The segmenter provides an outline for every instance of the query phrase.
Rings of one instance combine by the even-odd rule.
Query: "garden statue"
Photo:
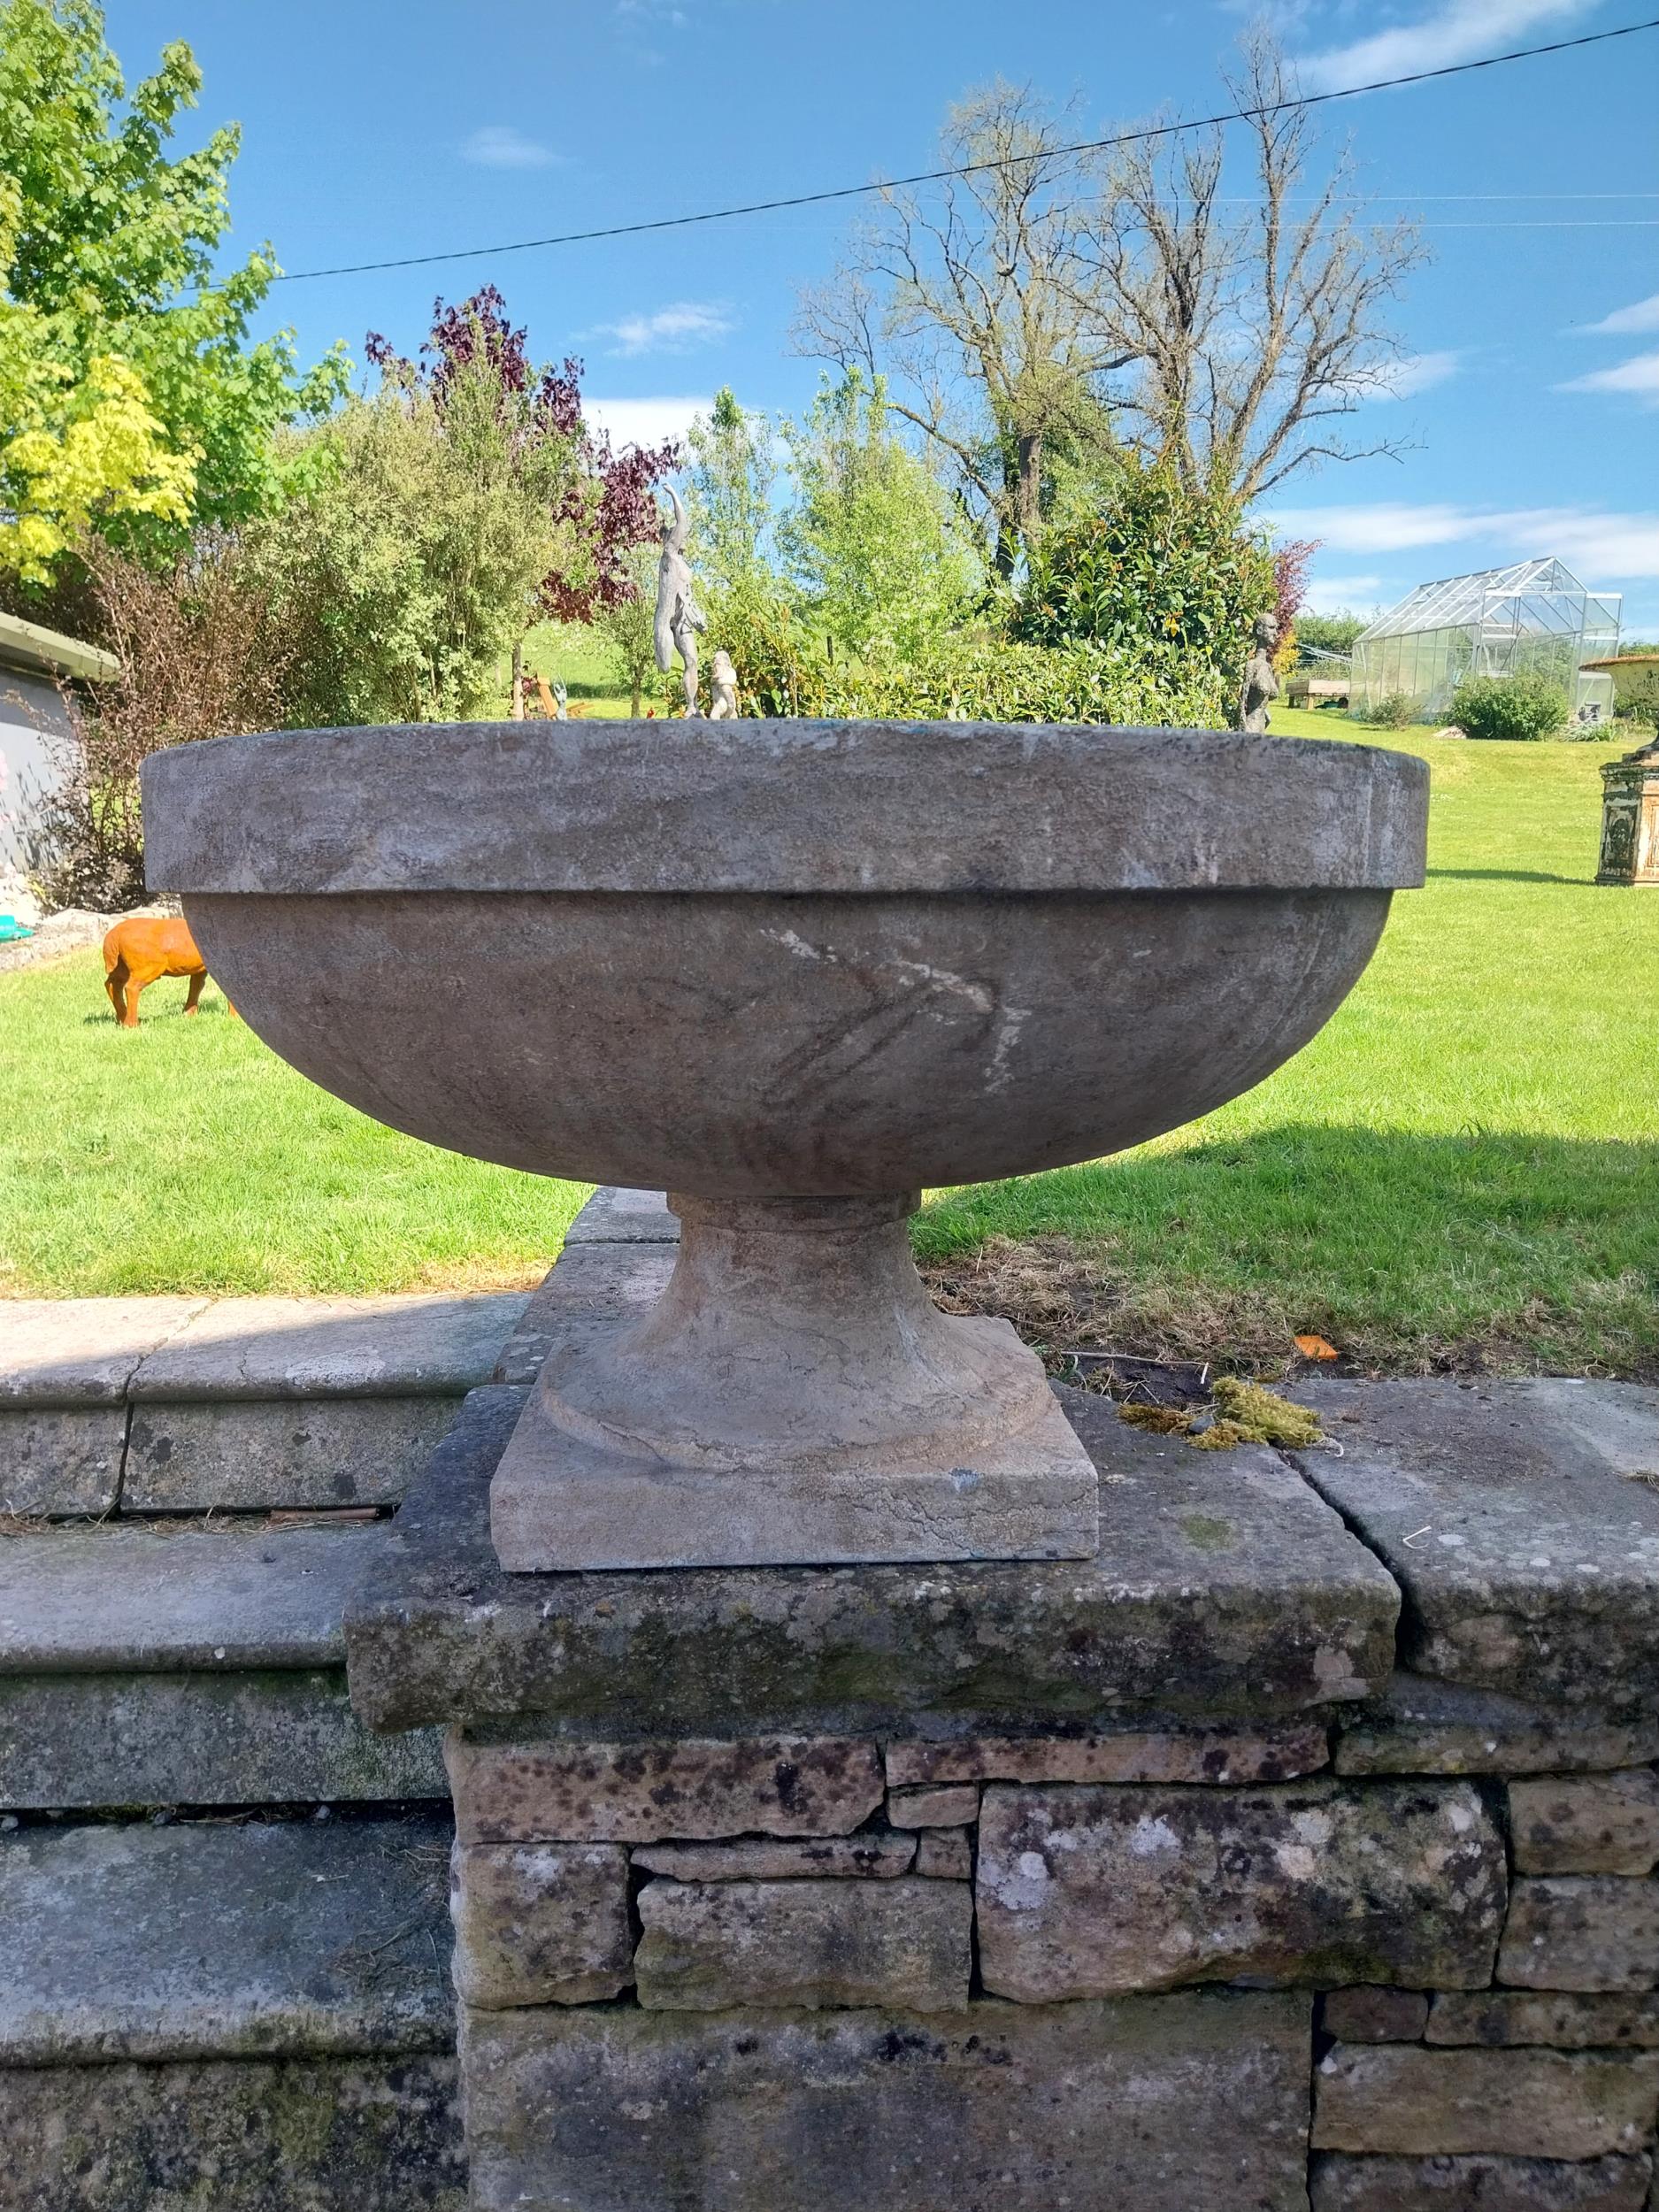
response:
[[[709,719],[734,718],[738,714],[736,671],[729,656],[723,648],[716,649],[710,664],[711,702]]]
[[[1269,703],[1279,696],[1280,687],[1273,666],[1273,653],[1279,642],[1279,625],[1276,614],[1268,611],[1258,617],[1254,626],[1254,649],[1246,664],[1240,695],[1239,728],[1251,734],[1266,734],[1270,726]]]
[[[695,716],[698,707],[698,661],[696,636],[705,626],[705,619],[695,601],[690,567],[686,556],[686,517],[677,495],[671,486],[667,493],[674,509],[672,518],[663,525],[654,637],[657,666],[665,673],[671,669],[673,650],[679,650],[684,671],[685,716]]]
[[[553,710],[552,718],[560,722],[569,720],[567,687],[562,680],[556,680],[552,687]]]

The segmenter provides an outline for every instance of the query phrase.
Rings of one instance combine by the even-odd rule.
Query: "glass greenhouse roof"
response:
[[[1619,628],[1619,595],[1592,595],[1559,560],[1540,558],[1423,584],[1367,626],[1358,642],[1443,628],[1473,626],[1547,634],[1584,634],[1588,639]]]

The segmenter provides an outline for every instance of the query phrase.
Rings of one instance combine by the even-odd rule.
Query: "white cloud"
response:
[[[1409,356],[1377,365],[1356,388],[1356,396],[1364,401],[1385,402],[1409,397],[1446,381],[1458,372],[1463,357],[1459,350],[1445,349]]]
[[[596,327],[595,334],[611,337],[617,342],[611,351],[631,357],[652,351],[682,351],[726,335],[734,326],[724,308],[709,303],[677,302],[649,313],[637,313]]]
[[[1597,323],[1576,326],[1580,334],[1635,334],[1659,330],[1659,293],[1614,311]]]
[[[1307,588],[1307,604],[1313,612],[1323,614],[1361,611],[1389,595],[1393,589],[1379,575],[1368,574],[1321,577],[1311,580]]]
[[[1485,511],[1444,503],[1378,503],[1276,511],[1268,519],[1278,535],[1319,540],[1322,550],[1348,553],[1388,553],[1435,546],[1479,541],[1491,549],[1483,565],[1494,565],[1522,558],[1555,555],[1593,586],[1622,578],[1659,577],[1659,512],[1616,512],[1566,507]]]
[[[670,438],[683,443],[695,417],[710,413],[713,402],[708,397],[657,397],[618,399],[591,398],[584,396],[583,413],[608,432],[616,448],[657,446]]]
[[[461,149],[463,158],[476,165],[494,168],[520,170],[540,168],[562,163],[565,157],[525,135],[511,124],[481,127],[465,142]]]
[[[1564,390],[1595,391],[1633,394],[1649,406],[1659,406],[1659,349],[1635,356],[1620,364],[1577,377],[1556,388]]]
[[[1298,73],[1306,89],[1325,91],[1449,65],[1482,57],[1535,30],[1562,26],[1589,12],[1599,0],[1445,0],[1445,4],[1417,23],[1397,26],[1343,46],[1298,58]]]

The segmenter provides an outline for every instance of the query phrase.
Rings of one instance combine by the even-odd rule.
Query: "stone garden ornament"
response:
[[[627,723],[347,729],[222,739],[157,754],[143,768],[150,888],[178,891],[211,970],[278,1054],[373,1117],[434,1143],[529,1171],[669,1193],[683,1232],[670,1283],[656,1307],[568,1334],[544,1366],[493,1479],[492,1537],[509,1571],[1089,1556],[1097,1550],[1097,1475],[1033,1354],[1006,1322],[938,1312],[913,1267],[906,1225],[921,1191],[1094,1160],[1205,1114],[1259,1081],[1318,1031],[1367,964],[1396,888],[1423,880],[1427,769],[1415,757],[1364,746],[1194,731],[757,720]],[[678,573],[677,521],[664,542],[667,618],[695,645]]]
[[[663,525],[654,631],[656,666],[664,673],[672,668],[673,653],[678,650],[682,664],[686,717],[698,713],[698,634],[707,625],[695,598],[692,574],[686,553],[687,524],[683,509],[672,486],[667,491],[674,512]]]
[[[1240,692],[1240,728],[1253,734],[1266,734],[1270,726],[1270,705],[1279,695],[1280,687],[1273,665],[1273,655],[1279,640],[1278,617],[1271,611],[1259,615],[1254,626],[1254,649],[1247,662]]]
[[[734,718],[738,713],[737,678],[734,665],[725,649],[717,649],[710,662],[710,684],[711,702],[709,717],[710,720]]]

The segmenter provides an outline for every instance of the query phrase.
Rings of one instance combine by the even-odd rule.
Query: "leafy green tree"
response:
[[[641,544],[627,557],[626,566],[634,594],[600,609],[593,619],[631,696],[630,712],[636,718],[641,714],[645,689],[655,673],[655,598],[657,556],[653,548]]]
[[[741,589],[752,589],[772,578],[772,495],[776,476],[775,442],[771,425],[764,415],[744,411],[728,386],[716,394],[710,417],[697,419],[689,431],[690,464],[686,488],[686,504],[696,566],[709,599],[714,603]]]
[[[283,496],[300,449],[273,439],[279,426],[326,410],[343,392],[347,365],[340,348],[301,375],[290,333],[251,343],[249,327],[278,271],[265,246],[226,276],[216,278],[212,262],[229,225],[227,175],[241,142],[234,125],[219,128],[198,152],[170,160],[165,150],[181,112],[196,104],[202,76],[188,46],[174,42],[130,95],[91,0],[0,0],[0,563],[37,583],[50,576],[78,532],[88,526],[161,560],[174,557],[196,526],[234,523],[269,510]]]
[[[1272,554],[1261,535],[1244,527],[1235,501],[1186,488],[1171,468],[1141,469],[1125,463],[1110,496],[1091,511],[1075,514],[1046,534],[1016,608],[1014,634],[1028,642],[1056,647],[1081,640],[1121,648],[1176,646],[1201,664],[1237,678],[1256,617],[1277,605],[1277,581]]]
[[[960,620],[984,588],[984,575],[972,542],[944,489],[920,460],[892,434],[881,380],[870,385],[856,366],[833,382],[826,381],[803,422],[787,430],[796,497],[778,534],[806,616],[837,647],[856,656],[887,646],[909,656]]]
[[[1300,612],[1295,616],[1295,634],[1299,646],[1333,654],[1344,655],[1350,653],[1356,641],[1366,625],[1364,618],[1346,611],[1326,615]]]

